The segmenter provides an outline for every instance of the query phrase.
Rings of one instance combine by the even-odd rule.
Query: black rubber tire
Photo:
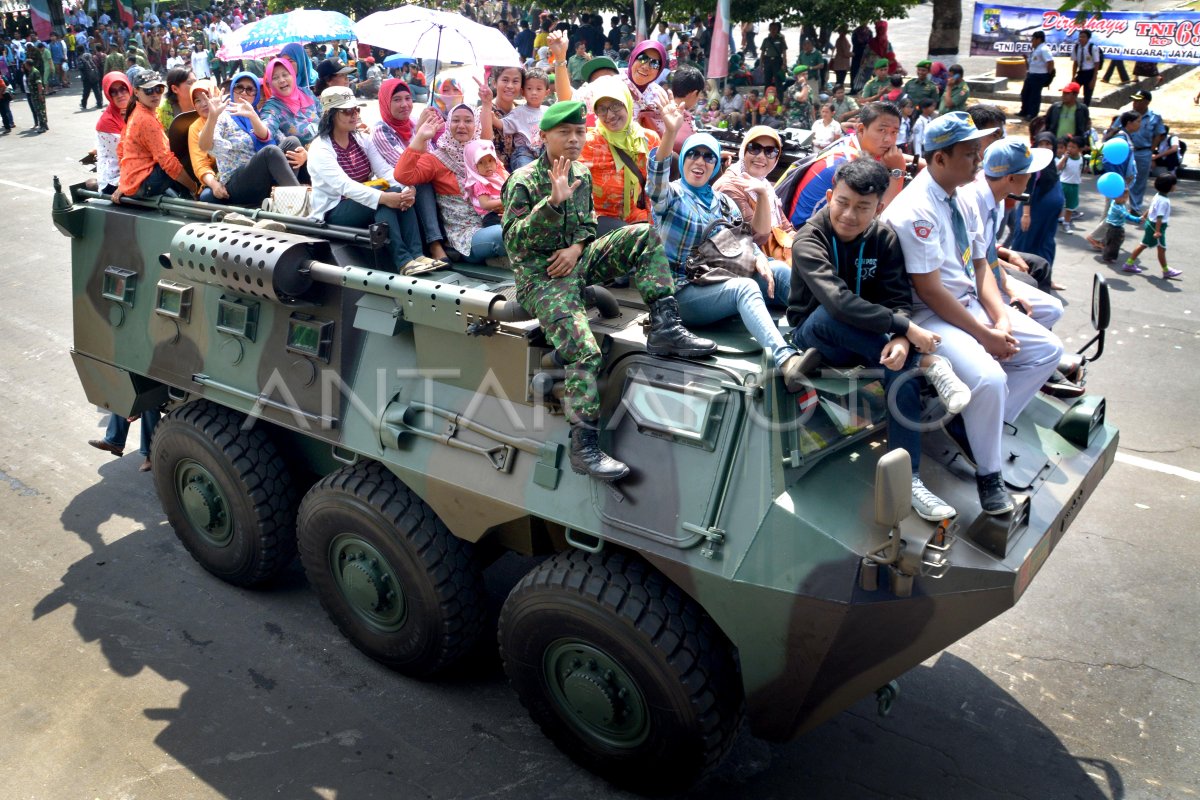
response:
[[[339,469],[312,487],[302,501],[298,517],[299,550],[305,571],[325,610],[344,636],[366,655],[392,669],[413,677],[426,678],[442,671],[466,655],[478,641],[485,627],[486,595],[481,568],[472,544],[454,537],[429,506],[380,464],[369,462]],[[385,559],[403,589],[407,610],[399,629],[386,631],[372,626],[358,614],[339,588],[329,554],[336,538],[347,532],[372,545]]]
[[[297,496],[287,466],[264,428],[243,429],[246,416],[202,399],[175,409],[163,418],[153,436],[151,456],[156,489],[167,518],[184,547],[210,573],[231,584],[249,588],[271,579],[287,567],[295,557],[295,519]],[[228,501],[233,535],[227,546],[216,547],[196,529],[185,514],[175,482],[175,471],[182,459],[190,459],[208,470]]]
[[[529,572],[511,592],[502,609],[499,622],[500,649],[506,675],[535,722],[558,747],[578,763],[619,786],[640,792],[656,794],[684,790],[722,761],[736,737],[744,712],[743,686],[733,647],[699,605],[644,560],[617,550],[592,555],[574,550],[556,555]],[[618,747],[580,730],[550,691],[544,663],[552,647],[565,640],[586,642],[618,662],[641,691],[647,708],[648,730],[643,741]]]

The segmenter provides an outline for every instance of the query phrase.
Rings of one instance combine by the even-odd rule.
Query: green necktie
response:
[[[954,196],[950,195],[946,200],[951,210],[951,214],[956,246],[956,256],[961,258],[965,272],[970,279],[974,280],[975,276],[970,244],[965,221],[958,206],[954,201]]]

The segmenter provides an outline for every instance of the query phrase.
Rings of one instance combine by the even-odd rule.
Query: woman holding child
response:
[[[481,130],[491,130],[492,100],[490,90],[481,82],[480,91],[482,107],[478,117],[472,108],[461,103],[451,108],[443,131],[437,139],[437,149],[431,153],[430,144],[442,124],[440,114],[428,108],[423,113],[412,139],[395,166],[394,177],[402,184],[413,186],[432,184],[446,232],[452,259],[456,257],[475,262],[505,256],[502,233],[499,225],[484,226],[483,218],[466,195],[470,175],[467,170],[465,149],[468,143],[479,138]]]

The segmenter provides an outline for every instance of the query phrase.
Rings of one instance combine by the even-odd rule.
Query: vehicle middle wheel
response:
[[[471,544],[454,537],[429,506],[378,463],[365,463],[335,471],[312,488],[301,503],[298,525],[299,547],[304,568],[327,613],[341,631],[363,653],[393,669],[415,677],[429,677],[452,664],[469,652],[483,631],[485,616],[485,593],[481,569]]]

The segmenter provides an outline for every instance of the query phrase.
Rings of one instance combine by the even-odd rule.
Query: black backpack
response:
[[[1170,144],[1170,140],[1174,139],[1178,147],[1177,152],[1158,160],[1157,166],[1172,170],[1177,169],[1183,162],[1187,149],[1187,144],[1176,135],[1168,134],[1167,139],[1168,147]]]

